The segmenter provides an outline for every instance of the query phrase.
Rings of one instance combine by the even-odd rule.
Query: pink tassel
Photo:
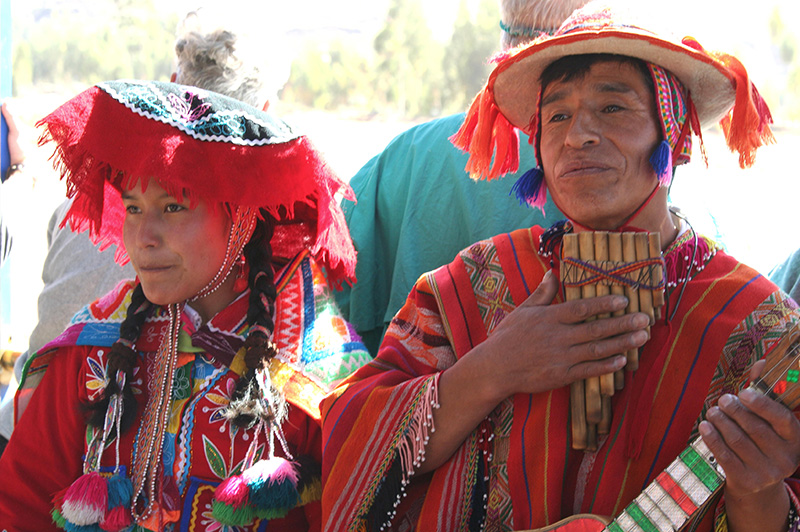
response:
[[[70,523],[83,526],[97,524],[104,520],[107,510],[108,492],[106,479],[96,472],[91,472],[81,476],[69,487],[64,495],[61,507],[61,514]]]
[[[224,480],[216,489],[214,495],[214,499],[224,504],[231,506],[236,509],[240,508],[248,502],[249,490],[245,479],[240,475],[235,475]]]

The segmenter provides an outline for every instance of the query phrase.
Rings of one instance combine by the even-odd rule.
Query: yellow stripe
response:
[[[545,445],[545,463],[544,486],[543,492],[544,500],[545,523],[550,523],[548,499],[549,487],[548,489],[549,467],[550,462],[549,457],[549,445]],[[553,389],[548,394],[546,410],[546,416],[544,441],[549,441],[549,436],[550,416],[553,397]]]

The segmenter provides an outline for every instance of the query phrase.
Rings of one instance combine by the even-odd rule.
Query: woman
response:
[[[4,492],[0,500],[0,523],[9,530],[45,530],[57,525],[68,530],[125,530],[136,524],[140,529],[221,530],[310,530],[319,530],[319,467],[321,452],[318,402],[328,390],[369,357],[336,309],[325,278],[337,284],[353,277],[355,254],[333,194],[348,188],[331,173],[309,142],[282,122],[241,102],[191,87],[158,82],[108,82],[82,93],[42,120],[43,140],[56,142],[56,161],[75,200],[66,220],[104,245],[119,244],[118,261],[131,260],[138,276],[80,311],[64,333],[41,350],[28,365],[16,401],[18,425],[0,464]]]

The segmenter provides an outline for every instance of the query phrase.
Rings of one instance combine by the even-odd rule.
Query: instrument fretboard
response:
[[[701,509],[724,484],[724,472],[717,464],[708,448],[701,438],[697,438],[639,496],[626,507],[622,514],[609,524],[604,532],[668,532],[680,530],[697,510]]]

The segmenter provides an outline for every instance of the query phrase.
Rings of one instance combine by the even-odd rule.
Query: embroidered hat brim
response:
[[[658,65],[673,73],[687,88],[693,100],[702,128],[718,122],[733,106],[735,98],[735,85],[726,67],[707,53],[683,44],[666,40],[644,30],[632,27],[609,26],[588,30],[577,30],[543,39],[521,49],[509,59],[500,62],[489,78],[488,86],[499,109],[513,125],[528,133],[532,118],[537,111],[537,97],[542,72],[555,61],[565,56],[587,54],[612,54],[633,57]]]
[[[122,226],[125,214],[118,189],[154,179],[173,196],[219,204],[266,209],[278,222],[274,241],[286,248],[276,250],[280,256],[296,253],[306,246],[326,268],[334,282],[354,278],[355,252],[343,215],[334,196],[338,192],[352,198],[352,189],[337,177],[308,139],[277,118],[239,101],[202,89],[169,83],[146,81],[111,81],[90,88],[64,104],[37,124],[44,128],[39,144],[55,141],[55,164],[67,181],[68,196],[76,198],[66,218],[77,231],[89,230],[93,240],[104,248],[116,243],[119,262],[127,261],[122,244]]]

